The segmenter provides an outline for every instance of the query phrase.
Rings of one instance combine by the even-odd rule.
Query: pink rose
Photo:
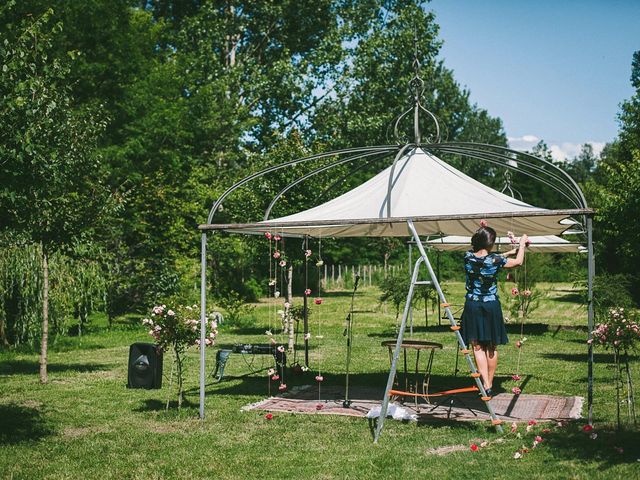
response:
[[[285,267],[287,263],[285,260],[281,260],[279,263],[280,268],[281,267]]]
[[[518,381],[522,378],[518,375],[516,374],[512,376],[512,380],[517,381]]]
[[[515,395],[520,395],[521,393],[521,389],[517,387],[513,387],[512,389],[512,393]]]
[[[277,250],[273,253],[273,258],[277,259],[281,257],[281,253]]]
[[[314,299],[314,304],[318,305],[322,304],[323,300],[323,299],[318,297]]]
[[[318,382],[322,382],[324,379],[322,375],[317,375],[315,378],[316,381]]]
[[[278,234],[277,233],[274,237],[275,242],[276,241],[280,241],[281,240],[281,236]]]
[[[321,410],[323,409],[323,405],[321,404],[317,404],[316,406],[316,410]]]
[[[273,418],[273,414],[271,413],[267,413],[265,416],[266,419],[268,420],[272,420]]]
[[[265,234],[264,234],[267,239],[270,240],[272,239],[272,234],[269,232],[265,232]]]
[[[304,293],[305,293],[306,297],[307,296],[311,295],[311,289],[309,289],[307,288]]]
[[[480,222],[480,226],[484,228],[488,226],[488,224],[487,220],[483,219],[481,219]]]
[[[517,287],[513,287],[515,288],[512,288],[511,293],[513,296],[517,296],[519,293],[519,291]]]
[[[278,381],[280,378],[281,377],[277,374],[276,374],[271,377],[272,382],[273,381]]]
[[[285,384],[280,384],[278,388],[280,392],[283,392],[287,390],[287,385]]]
[[[306,250],[305,251],[305,257],[307,257],[307,258],[311,256],[312,255],[312,251],[308,249]]]
[[[524,291],[523,292],[522,294],[526,297],[530,297],[532,293],[531,290],[528,289]]]
[[[478,451],[479,447],[474,442],[470,447],[471,451],[475,452]]]

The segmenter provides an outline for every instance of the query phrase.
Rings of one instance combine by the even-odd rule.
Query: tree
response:
[[[637,248],[640,243],[640,231],[635,220],[640,209],[640,50],[633,54],[632,65],[631,82],[636,91],[630,99],[622,103],[619,115],[620,129],[617,139],[606,146],[603,151],[592,181],[588,182],[586,192],[596,210],[594,225],[598,261],[596,263],[598,270],[613,274],[625,274],[631,278],[631,290],[637,303],[640,299],[640,278],[637,267],[640,263],[640,253]]]
[[[53,42],[63,26],[52,21],[54,11],[48,10],[39,16],[26,16],[13,23],[5,23],[5,18],[11,14],[16,2],[11,2],[0,10],[3,28],[0,49],[0,64],[2,69],[0,80],[0,174],[5,181],[0,190],[1,229],[17,240],[38,245],[42,259],[42,332],[40,366],[40,381],[47,382],[47,358],[49,315],[49,260],[51,253],[77,242],[86,241],[96,229],[97,224],[109,210],[109,192],[100,180],[100,159],[95,154],[97,140],[105,125],[104,121],[89,111],[74,111],[67,81],[69,70],[68,62],[75,58],[75,52],[69,52],[69,61],[52,56]]]

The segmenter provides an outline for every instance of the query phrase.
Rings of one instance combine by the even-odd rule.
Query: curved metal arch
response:
[[[263,219],[264,221],[268,220],[272,209],[277,201],[288,191],[295,186],[316,175],[325,171],[329,170],[334,167],[370,156],[379,155],[385,156],[390,153],[394,152],[397,149],[393,149],[381,154],[380,152],[367,153],[339,160],[332,163],[318,168],[300,177],[286,186],[279,192],[274,197],[265,211]]]
[[[425,113],[433,120],[436,130],[434,141],[427,144],[438,144],[441,140],[441,131],[439,122],[436,116],[426,108],[425,109],[419,101],[413,106],[394,118],[389,127],[393,126],[393,134],[395,141],[399,144],[408,143],[408,140],[401,135],[399,129],[400,122],[412,112],[414,113],[414,144],[421,144],[421,133],[419,125],[419,112],[421,111]]]
[[[381,155],[380,157],[374,158],[367,161],[350,170],[344,175],[337,180],[332,183],[321,192],[318,196],[319,199],[323,199],[327,192],[328,192],[338,185],[339,185],[352,176],[353,174],[377,161],[385,158],[385,155]]]
[[[578,204],[583,204],[579,194],[580,193],[576,190],[576,186],[566,181],[552,172],[547,170],[527,159],[527,157],[523,158],[507,155],[503,153],[492,151],[488,149],[480,149],[462,146],[456,146],[454,147],[458,155],[466,155],[459,152],[467,152],[478,153],[502,160],[506,160],[506,165],[501,165],[517,171],[520,170],[518,166],[511,165],[510,162],[517,162],[518,164],[522,164],[532,169],[545,174],[548,177],[556,181],[574,193]],[[451,149],[453,144],[450,144],[444,148]],[[528,157],[534,159],[539,159],[539,157],[529,156]]]
[[[572,186],[579,197],[581,202],[581,208],[588,208],[588,204],[580,187],[568,173],[553,163],[543,158],[533,155],[529,153],[515,150],[505,147],[494,145],[481,143],[467,142],[446,142],[439,145],[457,145],[471,147],[477,147],[479,146],[483,148],[490,149],[499,150],[504,152],[508,152],[517,156],[529,158],[548,166],[558,173],[560,176],[565,178]]]
[[[579,194],[574,190],[573,186],[559,177],[554,175],[550,172],[524,159],[518,159],[498,153],[479,149],[446,147],[448,148],[439,149],[444,152],[452,153],[463,156],[471,156],[471,154],[477,155],[472,157],[481,160],[490,161],[486,156],[501,160],[507,160],[504,164],[495,160],[491,162],[521,173],[526,173],[526,171],[509,163],[511,161],[524,165],[534,170],[545,174],[550,178],[559,183],[571,193],[575,195],[575,198],[570,198],[564,191],[560,192],[577,207],[580,208],[581,200]],[[543,180],[541,176],[529,172],[529,176],[546,184],[552,186],[548,180]],[[483,157],[476,156],[483,155]]]
[[[540,175],[540,173],[550,173],[543,169],[526,161],[521,159],[517,161],[518,165],[514,166],[509,163],[503,163],[498,160],[504,160],[504,157],[492,152],[447,149],[442,151],[490,162],[494,164],[517,172],[528,176],[541,183],[551,188],[560,194],[577,208],[581,208],[581,200],[577,192],[575,192],[570,184],[552,175]]]
[[[251,181],[261,177],[267,174],[281,169],[290,166],[300,163],[338,155],[360,152],[373,151],[393,151],[399,147],[392,145],[379,146],[352,148],[333,151],[321,154],[312,155],[308,157],[303,157],[280,164],[268,167],[244,178],[234,184],[222,193],[214,203],[210,210],[207,220],[208,224],[212,223],[213,217],[226,197],[242,186]]]
[[[487,152],[480,151],[458,150],[451,148],[449,149],[436,149],[445,152],[455,154],[491,163],[503,167],[508,168],[528,176],[548,186],[558,192],[575,206],[581,208],[578,204],[580,199],[570,197],[564,190],[535,174],[526,170],[515,167],[511,165],[500,162],[491,158],[486,157]]]
[[[433,145],[428,147],[429,148],[472,158],[485,161],[490,161],[493,163],[527,175],[550,186],[561,193],[566,198],[572,202],[577,208],[587,208],[585,199],[579,187],[573,182],[569,183],[549,170],[544,169],[527,159],[528,158],[538,159],[538,157],[529,155],[523,158],[508,156],[502,153],[489,150],[471,148],[462,146],[462,148],[451,143],[446,146],[441,148]],[[540,176],[510,164],[510,161],[525,165],[535,171],[543,173],[548,177],[567,189],[575,198],[570,198],[565,191],[558,190],[558,187],[545,180]],[[504,163],[491,159],[485,157],[506,161]]]
[[[512,188],[511,176],[511,172],[508,170],[506,170],[503,175],[504,179],[504,184],[501,193],[505,193],[506,190],[512,198],[518,198],[521,202],[523,199],[522,194],[516,189]],[[516,196],[517,193],[517,197]]]

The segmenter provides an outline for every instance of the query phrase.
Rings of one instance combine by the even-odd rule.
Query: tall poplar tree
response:
[[[69,71],[68,62],[53,55],[53,38],[61,32],[62,25],[52,21],[53,11],[49,10],[38,16],[26,16],[10,22],[0,21],[2,27],[0,42],[0,175],[4,179],[0,188],[0,228],[6,239],[38,245],[42,258],[42,331],[40,365],[40,380],[47,383],[47,357],[49,318],[49,258],[51,253],[74,243],[86,241],[109,209],[109,192],[100,181],[101,168],[95,149],[98,137],[104,126],[104,121],[87,112],[74,110],[67,82]],[[0,11],[0,20],[12,15],[13,1]],[[70,62],[76,53],[69,52]]]

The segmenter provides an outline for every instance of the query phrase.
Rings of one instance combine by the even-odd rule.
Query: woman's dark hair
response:
[[[472,248],[474,252],[484,249],[491,250],[495,242],[496,238],[496,232],[493,228],[489,227],[481,227],[474,234],[471,239]]]

